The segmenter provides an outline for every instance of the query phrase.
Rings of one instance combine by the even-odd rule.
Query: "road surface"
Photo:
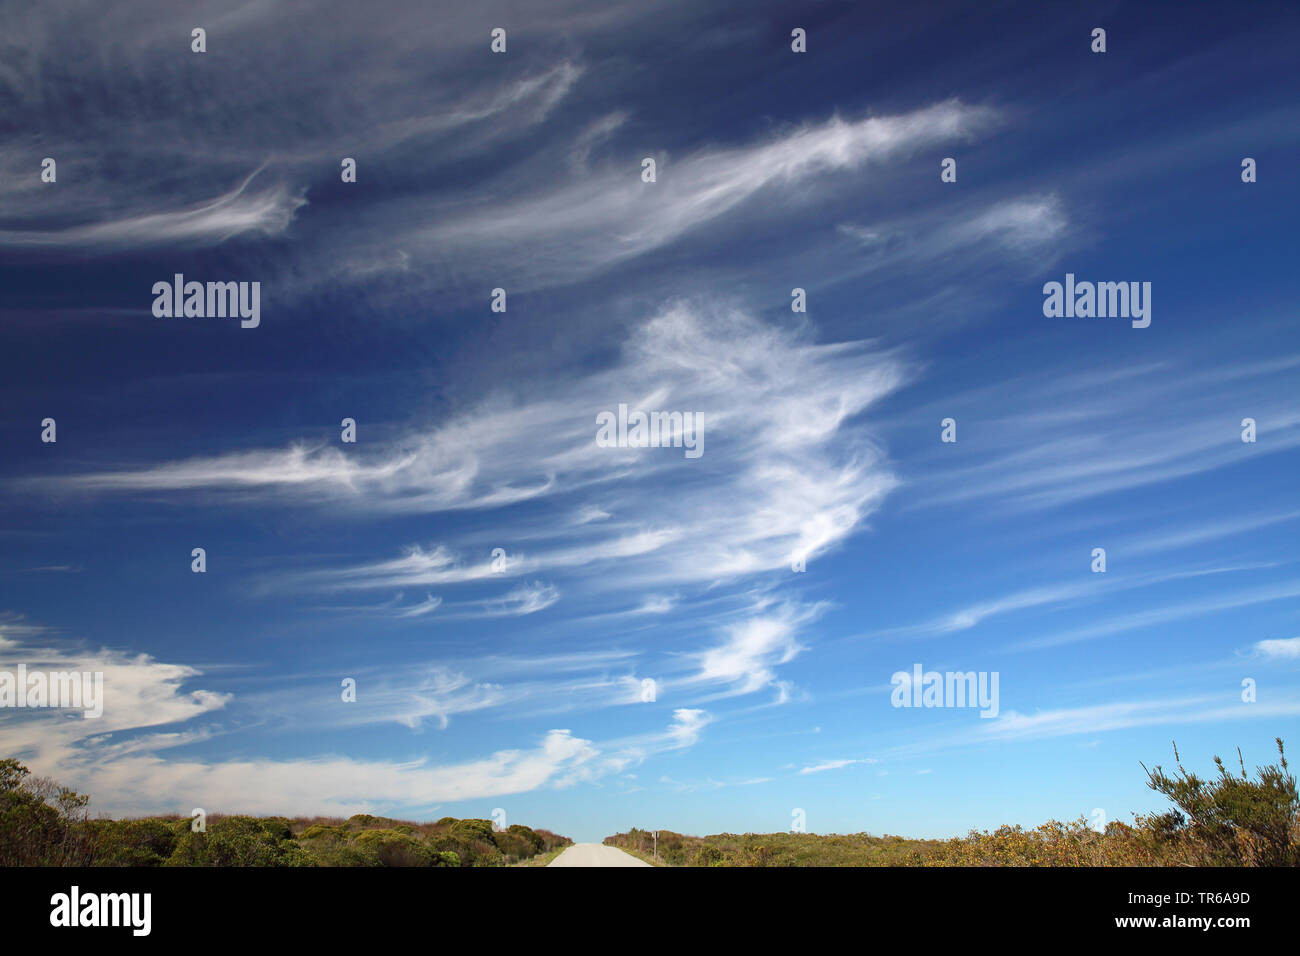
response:
[[[647,867],[651,865],[614,847],[591,843],[578,843],[567,848],[547,866],[554,867]]]

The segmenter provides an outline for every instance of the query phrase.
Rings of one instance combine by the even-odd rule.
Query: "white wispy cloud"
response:
[[[143,212],[127,217],[45,231],[0,229],[0,246],[21,247],[64,247],[90,251],[161,244],[216,243],[244,234],[277,235],[289,227],[297,209],[307,203],[300,190],[280,184],[257,191],[249,190],[256,172],[238,186],[222,196],[181,209]]]
[[[702,150],[679,159],[658,155],[657,182],[645,183],[640,180],[640,154],[617,167],[584,172],[581,179],[558,187],[539,197],[529,195],[509,204],[494,200],[456,210],[452,215],[436,217],[433,225],[405,236],[406,246],[453,250],[468,269],[476,262],[511,261],[511,250],[526,251],[527,271],[511,278],[513,286],[570,281],[657,249],[705,224],[719,219],[771,187],[788,187],[912,153],[927,146],[966,139],[995,126],[998,114],[990,107],[972,106],[953,100],[899,115],[847,120],[837,116],[823,122],[808,124],[758,144]],[[769,206],[780,202],[776,194],[764,198]],[[989,229],[1002,229],[1012,217],[1006,222],[988,224]],[[1033,218],[1028,211],[1020,212],[1021,220]]]
[[[560,594],[554,586],[534,582],[515,589],[498,599],[494,599],[486,603],[484,613],[490,616],[510,616],[531,614],[549,607],[559,600]]]
[[[992,239],[1002,244],[1018,247],[1035,247],[1058,238],[1067,229],[1067,220],[1061,198],[1055,195],[1021,197],[997,202],[989,208],[958,224],[952,236],[958,244],[968,244]]]
[[[337,700],[329,700],[329,714],[313,709],[311,715],[312,723],[318,726],[339,725],[357,726],[374,723],[392,722],[415,729],[431,718],[441,730],[448,727],[452,716],[505,706],[521,697],[524,691],[474,679],[465,674],[445,666],[436,665],[401,674],[400,679],[384,670],[369,674],[357,674],[357,700],[340,706]],[[263,704],[262,710],[266,713],[271,708]]]
[[[422,616],[435,610],[442,604],[442,599],[431,595],[427,595],[426,600],[415,605],[403,608],[397,612],[397,616],[403,618],[409,618]]]
[[[18,662],[58,670],[102,670],[106,701],[101,718],[72,720],[50,709],[0,714],[0,752],[19,756],[35,773],[54,775],[63,783],[93,796],[95,812],[118,814],[189,811],[194,805],[221,812],[339,814],[399,807],[413,810],[455,800],[468,800],[594,781],[640,762],[651,754],[694,747],[712,716],[697,708],[677,708],[666,729],[602,744],[576,736],[568,729],[550,729],[531,747],[497,751],[485,757],[438,764],[422,756],[403,760],[356,759],[327,754],[279,759],[256,757],[207,760],[173,753],[223,730],[211,720],[220,712],[227,720],[249,714],[278,722],[287,695],[273,692],[239,696],[183,687],[203,676],[198,669],[110,651],[61,650],[46,643],[34,645],[8,627],[0,632],[0,669],[15,669]],[[356,702],[340,703],[336,691],[328,713],[312,705],[313,694],[291,693],[294,703],[285,714],[318,728],[393,721],[416,731],[427,720],[445,728],[453,714],[498,707],[527,695],[528,690],[477,681],[456,670],[435,667],[397,676],[382,668],[360,676]],[[552,668],[581,670],[619,657],[578,654],[542,662]]]
[[[1137,573],[1118,578],[1109,578],[1097,575],[1076,575],[1074,580],[1024,589],[984,601],[973,603],[920,624],[893,628],[877,632],[876,636],[937,636],[976,628],[987,620],[1027,610],[1059,610],[1084,601],[1095,601],[1112,594],[1193,579],[1203,579],[1234,572],[1260,569],[1258,565],[1234,565],[1217,568],[1198,568],[1155,573]],[[1109,632],[1104,625],[1071,631],[1080,639],[1085,635]],[[1272,600],[1272,590],[1264,589],[1258,600]],[[1219,608],[1217,603],[1210,601],[1199,605],[1203,610]],[[1132,618],[1132,626],[1140,626],[1141,618]],[[1292,592],[1284,586],[1280,596],[1287,596]],[[1070,639],[1061,634],[1059,641],[1067,644]],[[1246,603],[1254,603],[1254,598],[1246,598]],[[1152,623],[1166,618],[1157,616]]]
[[[1299,356],[1289,355],[1265,362],[1212,363],[1207,371],[1187,357],[1159,372],[1136,365],[1125,375],[1111,369],[1105,378],[1123,380],[1123,388],[1110,387],[1095,373],[1032,372],[1003,380],[995,388],[951,399],[950,407],[965,407],[968,416],[981,422],[985,437],[960,465],[935,463],[916,483],[927,504],[949,505],[987,499],[1005,511],[1047,508],[1207,472],[1241,462],[1245,456],[1273,455],[1300,447],[1300,413],[1288,399]],[[1242,443],[1237,417],[1224,416],[1224,408],[1250,408],[1261,435],[1256,443]],[[1136,406],[1146,410],[1142,417],[1130,414]]]
[[[1017,643],[1014,649],[1037,650],[1087,640],[1106,637],[1137,629],[1184,619],[1201,617],[1227,610],[1300,597],[1300,580],[1273,583],[1211,595],[1204,598],[1184,600],[1176,604],[1160,606],[1111,617],[1083,627],[1067,628],[1043,637]]]
[[[1300,637],[1285,639],[1267,639],[1259,641],[1254,644],[1254,649],[1266,657],[1289,660],[1295,660],[1300,659]]]
[[[1197,527],[1149,533],[1122,547],[1128,554],[1144,554],[1189,548],[1206,542],[1235,536],[1259,529],[1295,520],[1300,517],[1300,511],[1287,511],[1270,514],[1259,514],[1205,523]]]
[[[16,674],[19,663],[31,670],[103,674],[103,714],[96,718],[84,718],[80,713],[51,710],[9,711],[0,722],[0,752],[19,755],[35,750],[55,758],[70,755],[81,741],[191,721],[227,708],[231,695],[202,689],[182,690],[183,685],[200,674],[196,668],[159,661],[145,654],[131,654],[106,648],[94,649],[34,640],[43,635],[0,624],[0,670]]]
[[[12,121],[0,135],[0,174],[6,199],[0,217],[0,247],[93,254],[164,244],[215,244],[229,239],[279,236],[290,225],[309,188],[337,175],[342,156],[358,157],[361,181],[414,145],[435,144],[439,163],[527,135],[569,97],[587,68],[547,38],[605,28],[613,17],[592,14],[586,22],[555,10],[550,19],[526,10],[511,11],[511,27],[529,32],[532,46],[512,53],[510,70],[482,72],[463,68],[481,52],[479,24],[458,10],[439,10],[440,30],[430,35],[425,5],[398,0],[379,18],[358,18],[346,3],[324,0],[311,23],[274,4],[252,4],[204,15],[212,46],[203,58],[187,52],[191,25],[177,20],[174,6],[153,0],[100,12],[89,49],[80,3],[51,0],[6,32],[0,83]],[[337,275],[354,278],[401,266],[401,249],[369,242],[364,252],[339,251]],[[241,188],[212,200],[200,184],[227,181],[263,166],[276,177],[276,185],[255,192]],[[266,65],[285,35],[296,37],[293,67],[265,83]],[[39,183],[31,156],[57,160],[58,184]],[[93,106],[99,97],[136,104],[126,113]],[[131,79],[141,63],[148,64],[151,80],[147,93]],[[335,82],[339,55],[351,62],[346,84]],[[205,66],[202,96],[193,95],[194,71]],[[278,265],[263,258],[259,265],[264,277]],[[159,196],[175,197],[172,205],[160,205]],[[230,116],[242,117],[233,136]],[[75,60],[75,74],[62,67]],[[42,229],[26,225],[39,217]]]
[[[548,731],[535,747],[498,751],[486,757],[439,765],[424,758],[401,761],[366,760],[335,756],[279,760],[255,759],[216,761],[168,760],[155,755],[100,761],[86,754],[65,761],[56,768],[60,778],[91,794],[96,812],[115,814],[171,812],[189,813],[192,807],[258,814],[292,814],[349,815],[356,812],[429,807],[449,801],[478,799],[526,792],[549,786],[563,787],[593,776],[599,750],[564,728]],[[45,771],[44,760],[35,765]]]
[[[796,637],[799,627],[817,616],[821,608],[785,605],[767,610],[763,610],[726,627],[726,635],[723,642],[688,656],[693,666],[692,672],[679,680],[686,687],[700,685],[720,688],[716,693],[720,696],[747,694],[769,687],[776,687],[782,699],[787,697],[786,689],[777,680],[776,667],[792,660],[805,648]]]
[[[841,758],[826,761],[804,767],[799,771],[800,775],[805,775],[840,769],[857,764],[867,764],[877,762],[873,759],[853,758]]]
[[[712,719],[708,713],[700,709],[686,708],[679,708],[673,711],[673,720],[668,731],[668,736],[676,748],[683,748],[692,746],[698,742],[702,730]]]
[[[600,487],[607,517],[575,526],[567,521],[537,532],[530,548],[511,548],[503,572],[496,569],[487,548],[465,557],[452,541],[406,547],[401,556],[283,575],[269,586],[317,589],[443,589],[502,578],[535,582],[483,606],[484,612],[520,613],[551,605],[563,584],[545,579],[563,573],[582,576],[588,589],[634,592],[645,611],[665,609],[644,596],[649,591],[720,582],[787,568],[797,554],[812,563],[850,537],[896,484],[878,443],[858,416],[903,384],[910,372],[900,355],[873,351],[867,342],[815,343],[808,329],[773,326],[729,305],[707,302],[674,302],[633,332],[616,364],[536,395],[498,396],[451,420],[356,455],[328,446],[258,450],[29,483],[31,490],[69,489],[92,494],[208,491],[235,503],[338,507],[380,513],[496,508]],[[621,403],[635,408],[688,410],[702,414],[704,457],[693,462],[673,448],[605,448],[596,445],[596,415]],[[671,475],[676,487],[670,507],[644,507],[646,490]],[[444,593],[440,616],[469,610]]]
[[[1237,701],[1229,703],[1221,696],[1199,696],[1195,697],[1129,701],[1047,710],[1026,714],[1010,711],[979,726],[975,735],[990,739],[1038,739],[1117,730],[1145,726],[1161,726],[1298,716],[1300,712],[1300,700],[1247,704]]]
[[[678,604],[671,596],[655,595],[647,598],[633,613],[640,614],[649,614],[653,615],[670,613]]]
[[[763,777],[738,780],[716,780],[710,777],[703,780],[685,781],[675,779],[667,775],[659,777],[659,782],[668,786],[673,790],[680,793],[686,793],[717,790],[731,786],[752,786],[770,782],[773,778]]]

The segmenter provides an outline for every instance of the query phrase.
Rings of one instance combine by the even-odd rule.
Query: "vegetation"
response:
[[[658,830],[657,862],[670,866],[876,866],[909,865],[916,863],[915,853],[938,845],[938,841],[911,840],[895,836],[873,836],[865,833],[842,835],[820,835],[804,833],[735,834],[727,833],[703,837],[690,836],[666,830]],[[648,862],[652,861],[655,842],[651,831],[634,828],[628,832],[605,838],[605,844],[620,848]]]
[[[1300,866],[1300,796],[1279,738],[1277,763],[1257,768],[1252,780],[1238,752],[1239,773],[1233,773],[1216,757],[1217,776],[1204,779],[1186,771],[1174,746],[1176,773],[1147,769],[1148,787],[1172,801],[1166,812],[1135,816],[1133,823],[1111,822],[1099,833],[1082,818],[1069,823],[1051,821],[1031,830],[1010,825],[949,840],[913,840],[890,835],[730,834],[697,837],[659,830],[657,845],[650,831],[635,829],[605,839],[605,843],[667,866]],[[573,842],[553,833],[516,824],[497,832],[489,820],[444,818],[432,823],[416,823],[363,814],[348,818],[210,817],[203,832],[195,832],[188,818],[90,819],[87,813],[88,798],[45,778],[34,777],[15,759],[0,760],[0,866],[67,865],[112,866],[487,866],[544,864]]]
[[[515,824],[498,833],[489,820],[447,818],[422,824],[361,814],[348,818],[308,818],[210,816],[202,833],[193,831],[191,819],[176,816],[120,820],[88,818],[87,798],[44,778],[32,777],[27,768],[14,759],[0,760],[0,866],[417,866],[498,866],[515,864],[562,850],[573,841],[549,832]]]
[[[1082,818],[1069,823],[1051,821],[1031,830],[1011,825],[944,841],[864,834],[822,835],[795,833],[689,836],[662,830],[658,831],[658,862],[674,866],[1300,866],[1300,797],[1280,739],[1276,740],[1280,763],[1257,768],[1255,779],[1249,778],[1239,752],[1240,775],[1231,774],[1216,756],[1217,778],[1203,779],[1187,772],[1179,761],[1175,777],[1158,767],[1148,771],[1148,786],[1169,799],[1175,807],[1164,813],[1136,816],[1133,825],[1112,821],[1099,833]],[[650,831],[635,829],[605,839],[606,843],[650,861],[654,842]]]
[[[541,852],[534,856],[522,860],[510,865],[520,867],[542,867],[550,865],[566,848],[567,845],[557,845],[551,849]]]
[[[1152,819],[1151,825],[1187,864],[1219,866],[1300,866],[1300,835],[1297,831],[1297,821],[1300,817],[1300,796],[1285,756],[1282,740],[1277,738],[1279,763],[1257,768],[1254,782],[1248,776],[1239,750],[1240,777],[1233,776],[1216,755],[1217,779],[1205,780],[1188,773],[1178,762],[1178,776],[1170,777],[1158,766],[1148,773],[1150,787],[1168,797],[1177,808]],[[1175,745],[1175,760],[1180,761]]]

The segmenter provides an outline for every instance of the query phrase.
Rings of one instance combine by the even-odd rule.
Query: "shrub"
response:
[[[409,834],[392,829],[371,829],[363,832],[354,839],[354,846],[363,851],[372,851],[382,866],[397,867],[418,867],[434,865],[433,852],[427,845]]]
[[[398,822],[387,818],[375,816],[368,814],[355,814],[346,821],[347,826],[355,830],[363,830],[381,828],[389,828]]]
[[[1167,775],[1159,765],[1148,773],[1150,787],[1168,797],[1178,808],[1154,819],[1152,827],[1162,840],[1187,853],[1197,865],[1229,866],[1233,865],[1300,866],[1300,795],[1286,759],[1282,739],[1276,738],[1279,763],[1256,768],[1256,780],[1249,779],[1239,750],[1240,777],[1231,774],[1217,755],[1214,759],[1219,775],[1217,779],[1205,780],[1187,772],[1179,762],[1177,776]],[[1181,761],[1174,744],[1174,760]]]
[[[177,817],[122,820],[88,820],[85,811],[88,799],[46,778],[34,778],[17,759],[0,760],[0,865],[205,866],[498,866],[573,842],[566,837],[516,824],[496,835],[489,820],[445,817],[435,823],[419,824],[360,813],[345,820],[335,817],[298,818],[234,816],[210,818],[205,832],[192,832],[190,819]]]
[[[206,832],[193,832],[187,827],[165,865],[170,866],[296,866],[312,865],[310,858],[294,839],[278,839],[280,828],[273,826],[267,829],[258,818],[243,816],[231,816],[209,822]]]
[[[722,851],[716,846],[706,845],[699,848],[692,859],[691,866],[721,866],[724,858]]]
[[[450,828],[453,835],[460,839],[471,841],[479,840],[495,847],[496,841],[492,821],[473,817],[454,821]]]
[[[541,852],[545,849],[546,842],[544,838],[529,827],[518,824],[513,824],[508,829],[508,833],[532,846],[532,855]]]
[[[495,843],[476,839],[470,843],[465,854],[468,858],[468,866],[499,866],[504,864],[505,860]]]
[[[945,841],[911,840],[888,836],[775,833],[695,837],[659,830],[659,859],[671,865],[784,866],[788,865],[859,866],[891,865],[980,866],[1300,866],[1300,803],[1281,740],[1277,740],[1279,763],[1257,768],[1252,780],[1239,754],[1240,774],[1230,774],[1217,757],[1218,778],[1204,781],[1180,767],[1173,777],[1158,768],[1147,773],[1150,787],[1174,801],[1174,810],[1135,817],[1132,825],[1114,820],[1098,833],[1084,817],[1065,823],[1052,820],[1034,828],[1006,826]],[[654,844],[651,832],[635,828],[605,839],[605,843],[649,855]]]
[[[348,832],[344,827],[318,824],[313,824],[301,832],[298,838],[302,841],[308,840],[327,839],[339,840],[345,838]]]
[[[95,866],[162,866],[174,851],[178,840],[178,833],[174,821],[155,819],[132,820],[95,820],[89,822]]]
[[[92,861],[92,846],[85,824],[85,808],[88,798],[44,780],[31,780],[29,769],[14,759],[0,760],[0,865],[9,866],[53,865],[86,865]]]

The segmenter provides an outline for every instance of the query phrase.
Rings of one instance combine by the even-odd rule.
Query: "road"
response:
[[[547,866],[554,867],[648,867],[650,864],[636,858],[617,848],[595,843],[577,843],[567,848]]]

